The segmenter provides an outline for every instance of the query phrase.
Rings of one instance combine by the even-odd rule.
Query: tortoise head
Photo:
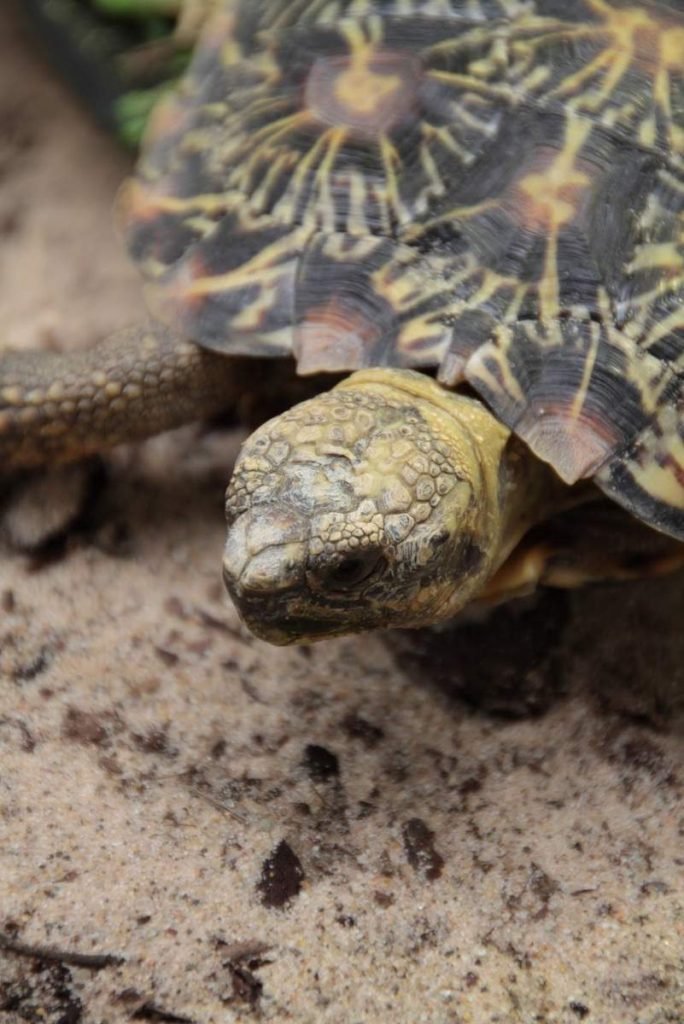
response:
[[[477,401],[448,393],[429,378],[410,371],[374,370],[357,372],[333,390],[301,404],[263,425],[248,439],[237,462],[226,498],[228,533],[224,557],[224,580],[242,618],[256,635],[275,644],[306,642],[336,635],[386,627],[417,626],[450,618],[478,590],[497,557],[502,529],[499,498],[501,454],[509,434]]]

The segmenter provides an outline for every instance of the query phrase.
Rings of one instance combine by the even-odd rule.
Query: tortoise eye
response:
[[[349,589],[363,582],[370,577],[377,567],[381,557],[377,551],[349,555],[333,566],[329,566],[315,574],[318,583],[328,589],[340,591]]]

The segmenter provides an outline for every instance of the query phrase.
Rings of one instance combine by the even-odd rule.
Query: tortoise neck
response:
[[[537,459],[521,441],[476,398],[447,390],[429,377],[413,371],[378,369],[355,373],[337,387],[361,389],[381,394],[395,402],[405,396],[408,405],[417,408],[436,436],[447,442],[451,461],[459,477],[470,486],[471,497],[466,505],[461,501],[453,510],[453,535],[452,552],[456,553],[463,537],[476,538],[482,558],[473,559],[465,569],[454,553],[454,586],[437,608],[430,608],[430,621],[447,620],[454,617],[466,604],[475,599],[533,525],[572,502],[572,493],[549,466]]]

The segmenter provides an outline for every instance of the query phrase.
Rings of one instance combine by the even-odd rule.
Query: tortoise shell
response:
[[[164,103],[153,119],[138,177],[123,192],[122,214],[130,251],[150,282],[153,310],[202,345],[229,353],[295,357],[301,373],[390,365],[434,369],[447,386],[468,382],[506,424],[569,483],[591,476],[606,493],[656,527],[684,539],[684,14],[675,0],[268,0],[228,0],[209,24],[180,90]]]

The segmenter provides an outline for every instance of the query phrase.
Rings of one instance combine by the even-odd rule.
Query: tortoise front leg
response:
[[[232,359],[207,351],[157,325],[122,330],[89,350],[65,353],[30,352],[6,352],[0,355],[0,473],[52,463],[71,461],[124,442],[136,441],[191,421],[216,415],[237,401],[239,388]]]
[[[590,583],[625,581],[668,574],[684,567],[684,544],[665,534],[653,530],[620,507],[598,495],[592,499],[592,492],[579,490],[580,503],[533,528],[521,541],[486,585],[476,603],[481,606],[491,606],[532,593],[540,586],[571,589]]]

